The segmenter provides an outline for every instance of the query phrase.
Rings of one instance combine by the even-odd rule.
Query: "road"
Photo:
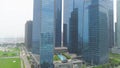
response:
[[[31,66],[27,58],[27,54],[26,56],[25,52],[23,48],[21,48],[20,55],[21,59],[24,61],[25,67],[26,68],[31,68]]]

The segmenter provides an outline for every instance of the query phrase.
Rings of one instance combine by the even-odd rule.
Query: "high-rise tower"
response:
[[[92,2],[90,6],[88,7],[89,9],[89,17],[88,15],[89,19],[89,23],[88,21],[89,25],[89,38],[88,49],[87,49],[85,53],[84,51],[85,56],[84,54],[84,59],[88,62],[95,64],[103,64],[107,62],[108,62],[109,57],[108,53],[109,55],[109,37],[108,39],[109,35],[109,21],[108,12],[108,8],[106,2],[107,4],[107,0],[92,0]]]
[[[117,45],[120,49],[120,0],[117,0]]]
[[[62,0],[56,0],[55,3],[55,47],[61,47],[62,35],[61,37],[62,31],[61,29],[62,25]]]
[[[55,25],[56,27],[55,22],[55,18],[56,18],[55,16],[57,12],[55,10],[56,7],[55,6],[57,0],[34,0],[34,10],[33,25],[33,47],[36,47],[34,48],[33,49],[33,54],[34,52],[40,54],[40,68],[53,68],[53,57],[54,53],[55,39]],[[59,15],[59,10],[58,13]]]

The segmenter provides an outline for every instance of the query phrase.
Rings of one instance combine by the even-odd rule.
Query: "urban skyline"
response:
[[[66,58],[68,57],[64,54],[66,53],[70,54],[74,54],[77,56],[72,58],[76,58],[80,56],[82,57],[81,61],[87,63],[91,63],[91,65],[99,65],[107,63],[109,60],[109,48],[115,47],[114,46],[114,26],[113,1],[109,0],[105,1],[101,0],[92,0],[88,1],[82,0],[69,0],[71,1],[64,0],[64,2],[63,2],[60,0],[52,0],[48,1],[38,0],[34,0],[34,11],[33,22],[32,41],[32,52],[33,56],[38,55],[39,55],[39,61],[38,59],[39,64],[38,65],[42,68],[54,68],[54,66],[58,66],[54,63],[55,57],[53,56],[59,57],[63,64],[71,61],[71,62],[73,61]],[[61,47],[65,45],[64,44],[68,45],[65,47],[69,50],[61,51],[64,50],[64,46],[63,48]],[[61,31],[62,28],[64,33],[62,33],[62,29]],[[110,3],[108,4],[106,6],[106,3]],[[62,4],[64,5],[62,8]],[[63,12],[63,16],[62,14]],[[62,20],[63,18],[63,22]]]
[[[0,43],[0,60],[3,60],[3,63],[8,64],[7,68],[13,66],[19,66],[17,67],[20,68],[71,68],[120,68],[120,44],[119,46],[120,40],[120,29],[119,31],[120,23],[120,15],[119,11],[120,4],[119,6],[120,1],[116,0],[116,2],[113,0],[61,0],[33,0],[32,10],[33,14],[33,19],[26,20],[24,24],[24,31],[23,33],[25,37],[24,38],[24,42],[19,42],[19,39],[17,42],[11,43]],[[6,68],[5,65],[0,62],[1,66],[4,68]],[[114,4],[117,3],[116,7],[115,8]],[[20,37],[17,34],[16,36]],[[116,23],[116,19],[117,17],[117,21]],[[19,24],[16,26],[20,26]],[[15,5],[14,3],[12,6]],[[15,26],[14,29],[16,28]],[[11,63],[6,63],[9,62]],[[16,65],[11,65],[14,64]]]
[[[33,20],[33,0],[21,0],[15,1],[17,0],[10,0],[12,1],[8,0],[1,0],[0,3],[0,7],[2,11],[0,13],[1,16],[0,17],[1,18],[0,21],[1,22],[0,25],[0,30],[1,28],[0,33],[0,38],[12,37],[16,38],[17,37],[24,37],[24,25],[26,22],[26,20]],[[8,29],[4,27],[7,25],[7,27],[13,27],[10,29],[8,31]],[[20,13],[18,13],[18,10],[22,12]],[[15,27],[18,28],[16,29],[12,28]],[[19,27],[17,27],[15,26],[19,25]],[[25,6],[26,4],[27,2],[27,6]],[[116,23],[116,19],[115,17],[115,21]],[[9,12],[10,13],[7,12],[8,10]],[[2,30],[3,28],[4,30],[5,31]],[[23,4],[22,6],[20,5]],[[8,9],[11,8],[13,9]],[[114,5],[116,5],[115,3]],[[15,16],[14,14],[15,12]],[[19,17],[21,18],[18,18]],[[15,19],[17,20],[14,20]],[[12,23],[9,23],[10,22]]]

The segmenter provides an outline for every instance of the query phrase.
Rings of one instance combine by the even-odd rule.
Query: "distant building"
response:
[[[73,12],[73,0],[68,0],[70,1],[66,0],[62,0],[65,2],[63,2],[64,6],[62,7],[64,7],[63,14],[63,24],[65,24],[68,26],[66,27],[63,25],[63,32],[64,32],[64,28],[65,27],[66,29],[67,27],[67,37],[65,37],[65,35],[66,33],[64,33],[63,34],[63,40],[64,38],[63,42],[64,41],[63,44],[66,44],[64,42],[65,42],[65,38],[68,38],[67,39],[67,47],[69,47],[69,22],[71,15],[72,10]],[[65,45],[63,45],[63,46],[64,46]]]
[[[56,4],[55,7],[55,47],[61,47],[62,35],[61,37],[62,32],[61,29],[62,25],[61,27],[62,23],[62,0],[56,0],[55,3]]]
[[[68,47],[67,44],[67,24],[64,23],[63,26],[63,47]]]
[[[113,4],[113,0],[108,0],[108,4],[109,2],[108,6],[109,10],[108,8],[109,12],[108,10],[109,20],[109,43],[110,47],[109,45],[110,48],[114,47],[114,11],[113,11],[114,9]]]
[[[32,47],[32,25],[33,21],[27,21],[25,25],[25,46],[28,51],[31,51]]]
[[[117,0],[117,45],[120,49],[120,0]]]
[[[117,23],[115,23],[115,46],[117,46]]]
[[[78,9],[77,8],[73,8],[73,12],[71,13],[71,17],[69,21],[69,45],[68,49],[70,53],[77,53],[78,51],[77,52],[78,48]]]

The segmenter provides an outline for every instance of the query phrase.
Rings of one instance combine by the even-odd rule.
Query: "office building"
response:
[[[55,3],[55,47],[61,47],[61,43],[62,39],[61,40],[62,36],[61,37],[62,31],[61,32],[62,23],[62,0],[56,0]]]
[[[107,62],[108,62],[109,58],[109,20],[108,13],[108,9],[107,5],[108,6],[106,3],[108,2],[105,0],[91,0],[91,5],[87,8],[89,8],[89,17],[88,15],[89,19],[88,18],[89,22],[89,25],[88,23],[89,29],[89,41],[88,39],[89,43],[86,51],[84,51],[84,56],[83,56],[86,61],[92,64],[97,64],[95,65],[103,64]]]
[[[115,46],[117,46],[117,23],[115,23],[115,37],[114,35],[115,39]]]
[[[34,4],[33,17],[33,23],[32,36],[32,53],[34,54],[38,54],[39,56],[40,44],[40,30],[41,26],[40,28],[41,22],[40,24],[41,20],[41,12],[40,14],[41,8],[41,0],[34,0]]]
[[[41,5],[40,6],[41,12],[40,10],[41,15],[40,19],[41,17],[40,25],[41,23],[40,28],[40,67],[43,68],[53,68],[53,59],[54,51],[53,53],[55,44],[54,41],[55,43],[55,36],[54,38],[55,34],[55,22],[53,21],[55,21],[54,17],[55,19],[54,14],[57,12],[54,12],[54,8],[55,6],[54,1],[55,1],[56,4],[56,0],[51,0],[47,1],[49,0],[40,0],[39,4],[40,2]]]
[[[72,0],[68,1],[64,0],[64,23],[68,24],[67,25],[67,31],[70,31],[68,32],[67,33],[67,38],[68,42],[67,40],[68,44],[67,43],[69,52],[72,52],[78,54],[76,55],[81,55],[84,50],[87,49],[88,43],[88,7],[91,1],[89,0],[90,1],[86,0],[88,1],[84,0]]]
[[[63,7],[64,7],[64,10],[63,10],[63,24],[66,24],[67,25],[67,47],[71,46],[69,45],[69,21],[71,16],[71,12],[73,11],[73,0],[69,0],[69,1],[68,0],[63,0],[64,2],[63,2],[63,5],[64,5]],[[63,39],[66,38],[63,34]],[[65,25],[62,26],[65,27]],[[63,29],[63,32],[64,32],[64,29]],[[64,33],[63,33],[64,34]]]
[[[63,47],[67,47],[67,24],[63,24]]]
[[[110,47],[109,45],[110,48],[114,47],[114,13],[113,8],[114,10],[113,5],[113,0],[108,0],[108,4],[109,2],[108,6],[109,10],[108,8],[109,12],[108,10],[109,20],[109,43]]]
[[[69,21],[69,45],[68,49],[70,53],[77,53],[78,51],[77,52],[78,48],[78,9],[77,8],[73,8],[73,12],[71,13],[71,17]]]
[[[120,49],[120,0],[117,0],[117,45]]]
[[[33,24],[34,22],[34,28],[35,26],[38,27],[33,30],[38,33],[34,33],[32,34],[37,34],[39,35],[34,35],[33,41],[34,39],[35,41],[34,43],[38,45],[35,46],[41,49],[38,50],[34,50],[37,51],[40,55],[40,68],[52,68],[54,67],[53,62],[53,57],[54,53],[53,50],[54,52],[55,40],[55,22],[56,24],[55,20],[56,16],[55,17],[56,12],[55,12],[56,10],[55,9],[56,1],[58,0],[34,0],[34,20]],[[39,43],[39,44],[36,43],[37,40]]]
[[[27,21],[25,25],[25,46],[28,51],[31,51],[32,45],[32,25],[33,21]]]

